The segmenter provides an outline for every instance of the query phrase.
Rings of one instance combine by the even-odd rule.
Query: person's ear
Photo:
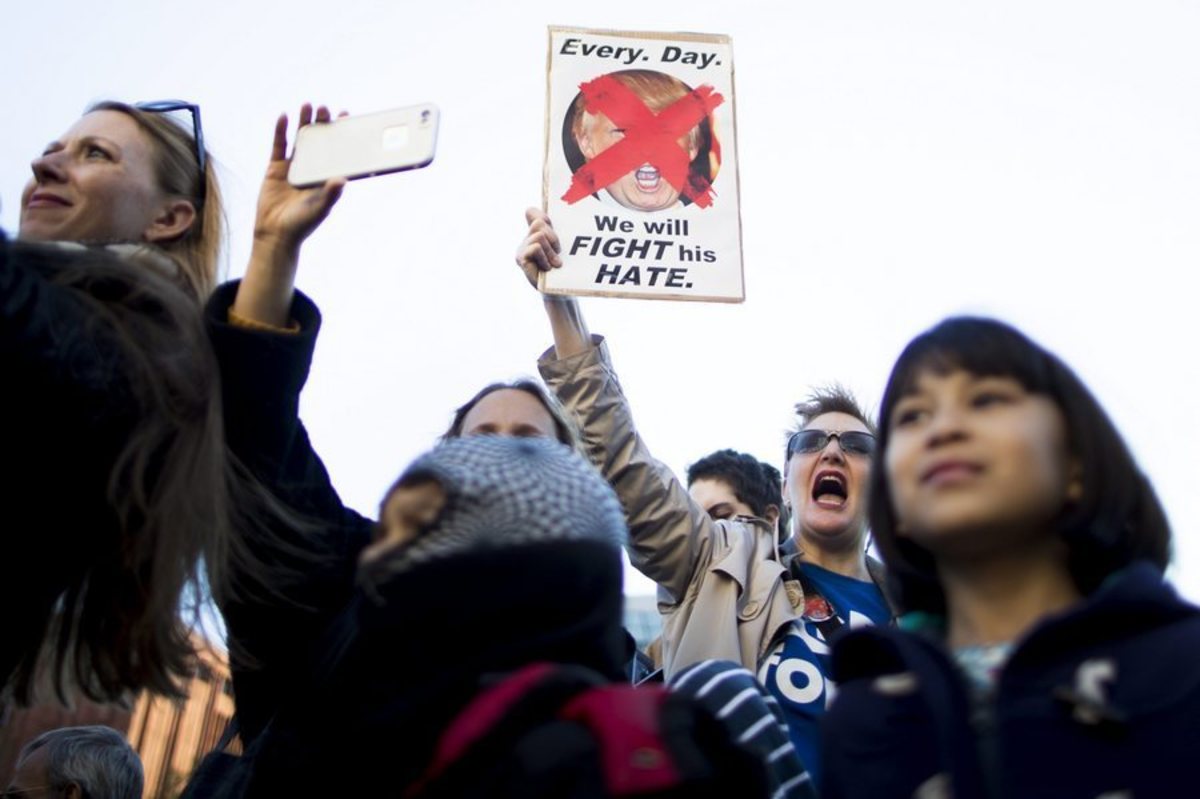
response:
[[[595,148],[592,143],[590,134],[593,126],[596,122],[596,117],[583,111],[574,130],[574,139],[580,151],[587,160],[591,160],[597,154]]]
[[[85,799],[85,795],[80,785],[75,782],[70,782],[63,791],[63,796],[67,799]]]
[[[143,239],[148,242],[155,243],[174,241],[184,236],[197,220],[197,212],[195,206],[189,201],[181,199],[168,201],[161,209],[159,213],[143,233]]]

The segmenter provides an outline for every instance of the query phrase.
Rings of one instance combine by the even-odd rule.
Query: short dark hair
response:
[[[109,727],[96,725],[58,728],[44,733],[25,745],[20,754],[21,761],[40,749],[46,749],[47,777],[51,788],[61,792],[72,784],[78,785],[83,795],[91,799],[140,799],[143,792],[143,767],[138,755],[121,735]]]
[[[876,425],[869,415],[860,405],[852,392],[840,383],[814,388],[806,398],[793,407],[797,416],[798,429],[803,429],[816,417],[829,413],[843,413],[859,419],[872,433],[876,433]]]
[[[841,413],[852,416],[862,422],[873,436],[877,433],[876,424],[858,402],[852,392],[842,385],[835,383],[830,385],[814,388],[806,398],[795,404],[794,409],[797,416],[795,426],[786,433],[784,462],[785,468],[790,457],[788,446],[794,434],[806,428],[815,418],[828,413]]]
[[[462,437],[464,419],[478,403],[490,394],[500,390],[516,390],[524,392],[536,398],[550,415],[554,423],[557,440],[586,457],[578,427],[563,406],[541,383],[528,378],[504,382],[494,382],[484,387],[465,403],[456,409],[450,427],[439,437],[443,441]]]
[[[1079,464],[1082,497],[1065,509],[1055,526],[1068,548],[1068,568],[1081,594],[1090,594],[1109,575],[1137,559],[1146,559],[1164,571],[1171,555],[1169,523],[1150,482],[1139,469],[1121,435],[1090,391],[1065,363],[1014,328],[994,319],[954,316],[916,337],[901,353],[888,380],[881,406],[877,457],[883,458],[889,441],[891,415],[898,402],[913,391],[920,376],[929,371],[939,374],[961,369],[978,376],[1001,376],[1017,380],[1026,390],[1052,399],[1064,417],[1069,451]],[[932,555],[909,539],[896,535],[897,520],[891,502],[886,468],[874,468],[871,475],[869,521],[878,546],[888,566],[897,598],[905,611],[945,612],[945,600]]]
[[[785,511],[782,494],[782,481],[780,473],[776,468],[748,454],[729,449],[721,449],[706,456],[687,467],[687,481],[689,486],[699,479],[718,479],[728,484],[737,499],[750,507],[757,516],[766,519],[768,506],[773,505],[778,509],[780,516],[780,530],[787,530]]]

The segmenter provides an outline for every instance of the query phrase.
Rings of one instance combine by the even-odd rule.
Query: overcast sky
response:
[[[1188,2],[754,2],[369,2],[209,3],[119,2],[101,6],[69,0],[55,6],[18,3],[5,11],[6,124],[0,127],[0,225],[13,232],[29,162],[93,100],[185,98],[202,104],[208,146],[222,166],[231,232],[229,275],[240,274],[248,251],[255,195],[276,114],[310,99],[360,113],[431,100],[442,112],[439,152],[429,169],[356,183],[305,250],[299,283],[321,306],[326,321],[302,410],[313,438],[346,502],[371,514],[385,486],[446,427],[451,409],[488,381],[528,374],[549,339],[539,301],[511,261],[524,229],[522,209],[541,201],[547,25],[722,33],[733,36],[747,302],[735,306],[600,299],[584,301],[593,331],[606,334],[647,443],[678,472],[708,451],[728,445],[779,463],[791,405],[811,386],[840,380],[873,407],[895,356],[912,336],[950,313],[985,313],[1011,321],[1062,356],[1088,381],[1123,431],[1166,504],[1176,535],[1175,578],[1187,595],[1200,599],[1200,424],[1196,422],[1198,313],[1194,299],[1200,237],[1200,3]],[[649,582],[630,578],[628,591],[647,593]]]

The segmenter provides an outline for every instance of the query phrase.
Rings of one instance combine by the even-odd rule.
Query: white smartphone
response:
[[[327,123],[314,123],[299,129],[288,174],[289,183],[298,187],[318,185],[331,178],[342,177],[353,179],[424,167],[432,162],[435,152],[439,113],[434,104],[420,104],[415,106],[335,119]]]

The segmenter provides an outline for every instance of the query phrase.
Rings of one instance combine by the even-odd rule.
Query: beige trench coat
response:
[[[664,618],[663,654],[666,677],[691,664],[709,658],[733,660],[755,673],[779,636],[800,617],[803,594],[779,555],[774,526],[762,519],[742,517],[715,522],[697,505],[667,466],[653,458],[638,434],[602,337],[596,337],[593,349],[567,359],[556,360],[551,349],[538,362],[544,380],[578,421],[589,456],[614,488],[623,505],[630,528],[629,555],[634,566],[660,585],[659,608]],[[872,576],[880,583],[879,563],[868,561]]]

